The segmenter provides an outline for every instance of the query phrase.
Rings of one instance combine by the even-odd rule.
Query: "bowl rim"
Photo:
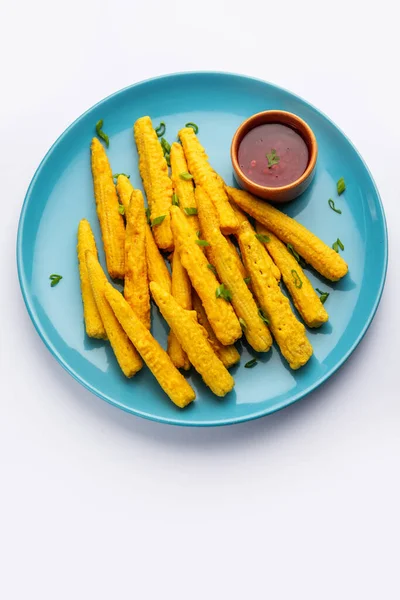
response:
[[[286,192],[295,188],[303,184],[312,174],[316,165],[318,153],[318,146],[315,134],[306,121],[294,113],[287,111],[272,109],[255,113],[243,121],[236,131],[232,139],[231,148],[231,159],[233,167],[237,175],[247,186],[253,190],[255,195],[259,192],[265,193],[266,191],[275,196],[282,192]],[[308,163],[306,168],[301,176],[291,183],[284,186],[271,187],[258,184],[246,176],[240,167],[238,159],[238,152],[241,141],[246,134],[257,125],[252,126],[252,123],[267,115],[271,117],[271,113],[277,116],[277,122],[290,127],[286,119],[289,115],[292,121],[293,120],[298,122],[307,134],[307,140],[302,131],[297,131],[306,143],[310,154]]]

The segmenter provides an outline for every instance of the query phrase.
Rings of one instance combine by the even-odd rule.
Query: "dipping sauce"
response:
[[[245,135],[239,145],[238,156],[239,165],[244,175],[258,185],[270,187],[279,187],[294,183],[305,171],[309,161],[309,154],[307,146],[302,137],[291,127],[277,123],[267,123],[253,128]]]

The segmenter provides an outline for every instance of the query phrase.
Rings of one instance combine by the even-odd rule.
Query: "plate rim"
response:
[[[142,80],[122,88],[106,96],[87,109],[80,115],[57,137],[44,156],[36,169],[28,187],[21,209],[18,225],[16,244],[16,259],[19,284],[24,302],[30,318],[37,332],[50,353],[64,369],[68,373],[85,388],[100,398],[113,406],[133,415],[164,424],[187,427],[214,427],[232,425],[254,420],[274,413],[291,405],[315,391],[339,370],[358,346],[364,337],[374,318],[381,299],[386,280],[388,265],[388,233],[385,213],[381,197],[375,181],[367,164],[353,143],[336,123],[322,111],[300,96],[283,87],[259,78],[233,72],[206,70],[182,71],[160,75]],[[53,345],[48,337],[37,316],[28,290],[29,286],[25,275],[22,257],[22,245],[27,207],[36,183],[45,164],[55,148],[76,124],[85,118],[87,114],[106,101],[135,88],[159,80],[188,76],[186,75],[225,76],[253,81],[264,84],[291,95],[295,99],[308,106],[321,115],[343,136],[362,163],[370,179],[377,197],[384,234],[384,262],[376,298],[362,329],[348,350],[333,367],[320,378],[306,389],[277,404],[270,408],[264,408],[244,416],[234,417],[217,420],[198,421],[194,419],[184,421],[170,417],[163,417],[125,406],[95,387],[87,383],[66,361]]]

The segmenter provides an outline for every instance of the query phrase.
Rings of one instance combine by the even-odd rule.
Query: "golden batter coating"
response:
[[[163,316],[177,337],[179,342],[187,354],[190,361],[198,373],[202,376],[203,380],[217,396],[223,396],[233,389],[234,385],[234,380],[212,349],[205,331],[197,321],[196,314],[194,311],[188,311],[182,308],[171,295],[166,292],[154,282],[150,284],[152,295]]]
[[[261,242],[255,237],[254,232],[249,223],[243,222],[239,230],[239,243],[244,261],[252,279],[253,290],[261,307],[269,321],[270,328],[281,351],[292,369],[297,369],[304,365],[312,355],[313,349],[307,338],[304,325],[298,321],[292,311],[289,301],[281,291],[278,283],[272,273],[270,264],[267,258],[267,253]]]
[[[120,367],[126,377],[130,378],[142,368],[142,361],[136,350],[129,340],[128,337],[116,318],[105,296],[105,289],[108,284],[107,278],[96,256],[92,252],[86,251],[86,262],[91,286],[97,307],[101,317],[109,340]]]
[[[332,281],[337,281],[348,273],[348,265],[341,256],[298,222],[265,202],[256,198],[247,192],[233,188],[227,187],[227,191],[231,200],[275,234],[284,243],[290,243],[298,254],[302,257],[323,276]]]
[[[190,174],[193,176],[196,186],[201,185],[209,194],[216,209],[221,230],[226,234],[232,234],[238,227],[238,221],[228,200],[228,197],[224,187],[222,179],[217,175],[208,162],[208,158],[203,147],[200,143],[192,128],[183,128],[179,133],[179,137],[182,143]]]
[[[120,293],[108,283],[105,290],[106,297],[120,324],[123,328],[131,341],[155,377],[162,388],[169,397],[178,407],[183,408],[195,399],[195,393],[187,381],[172,363],[168,355],[143,324]]]
[[[134,127],[134,133],[139,156],[139,167],[150,210],[151,220],[154,236],[158,247],[169,251],[173,249],[173,240],[170,222],[170,215],[169,211],[172,201],[172,183],[168,173],[168,166],[164,157],[162,148],[160,144],[156,133],[153,128],[150,117],[144,116],[136,121]],[[163,220],[157,224],[158,219]]]
[[[119,203],[113,179],[112,172],[104,147],[97,138],[93,138],[91,146],[91,162],[97,213],[100,224],[108,272],[112,278],[122,279],[125,273],[124,266],[124,253],[125,231],[124,221],[119,211]]]
[[[86,332],[89,337],[101,339],[107,339],[107,335],[99,312],[97,308],[90,284],[88,271],[86,264],[86,251],[90,251],[97,259],[97,250],[94,236],[89,223],[86,219],[82,219],[79,224],[78,229],[78,240],[77,249],[82,299],[83,303],[84,319]]]

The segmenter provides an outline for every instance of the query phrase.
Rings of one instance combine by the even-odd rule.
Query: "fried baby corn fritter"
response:
[[[251,346],[258,352],[265,352],[269,350],[272,344],[271,334],[259,314],[258,308],[237,264],[236,258],[232,255],[232,251],[227,241],[219,229],[216,215],[211,201],[207,193],[202,187],[198,186],[196,190],[196,199],[202,233],[213,249],[213,257],[218,275],[222,283],[228,288],[232,297],[231,301],[236,314],[244,323],[244,335]]]
[[[142,368],[142,361],[140,357],[123,329],[114,314],[105,296],[105,289],[108,284],[107,278],[96,256],[92,252],[86,251],[86,262],[92,291],[109,340],[120,367],[126,377],[130,378]]]
[[[120,174],[117,179],[116,186],[117,193],[121,203],[124,207],[126,211],[129,206],[131,195],[134,189],[127,176]]]
[[[82,219],[79,224],[78,229],[78,237],[77,252],[78,256],[80,280],[84,314],[84,319],[86,332],[89,337],[101,339],[106,339],[107,335],[99,312],[97,308],[89,280],[89,276],[86,264],[86,251],[90,251],[97,259],[97,250],[94,236],[89,223],[86,219]]]
[[[208,335],[209,342],[215,353],[227,369],[240,361],[240,355],[235,345],[225,346],[218,341],[208,319],[201,301],[196,292],[193,291],[192,300],[193,298],[193,307],[197,314],[197,319],[199,323],[206,331]]]
[[[125,254],[125,274],[124,297],[135,313],[145,326],[150,330],[150,298],[147,269],[146,256],[146,219],[143,196],[140,190],[133,190],[131,196],[129,205],[125,211],[126,221]]]
[[[226,187],[229,197],[245,211],[270,230],[284,243],[290,243],[296,251],[302,257],[322,275],[331,281],[336,281],[343,277],[348,271],[348,266],[341,256],[298,222],[265,202],[256,198],[247,192],[233,188]]]
[[[261,243],[255,236],[252,228],[249,223],[242,222],[239,231],[239,243],[244,261],[252,279],[252,283],[255,294],[262,309],[269,320],[271,330],[280,349],[292,369],[298,369],[308,361],[313,352],[312,347],[306,336],[306,331],[304,325],[298,321],[293,313],[288,299],[283,295],[277,282],[272,273],[266,250]]]
[[[183,408],[195,399],[195,393],[183,376],[173,365],[169,356],[151,334],[139,319],[124,298],[111,284],[107,284],[105,292],[106,298],[115,314],[116,317],[131,341],[155,377],[162,388],[169,397],[178,407]]]
[[[191,285],[190,280],[186,272],[181,263],[178,251],[175,249],[172,259],[172,281],[171,294],[181,307],[187,310],[191,310],[192,308]],[[174,365],[178,368],[182,368],[186,370],[190,369],[190,362],[187,356],[173,331],[171,330],[168,337],[168,353]]]
[[[146,257],[148,277],[149,282],[154,281],[163,287],[166,291],[171,292],[171,276],[163,258],[156,244],[149,225],[146,221],[145,229],[146,251]]]
[[[315,328],[320,326],[328,320],[329,316],[311,283],[294,256],[290,253],[286,246],[272,233],[263,226],[258,224],[257,231],[260,235],[265,235],[269,238],[269,242],[265,244],[266,249],[278,266],[282,274],[283,280],[292,298],[293,302],[304,321],[310,327]]]
[[[223,181],[215,172],[210,165],[205,151],[198,139],[192,128],[184,128],[178,132],[182,144],[190,173],[193,177],[197,186],[202,185],[209,195],[216,209],[221,230],[226,234],[232,234],[238,227],[238,221],[229,203],[227,194],[224,188]]]
[[[171,176],[174,192],[177,196],[180,208],[185,214],[185,209],[197,208],[195,200],[193,180],[191,179],[183,179],[180,175],[188,172],[188,167],[182,146],[175,141],[171,146],[170,158],[171,168]],[[199,229],[199,223],[197,215],[191,215],[187,217],[189,223],[196,233]]]
[[[97,138],[93,138],[91,146],[91,162],[97,213],[99,220],[106,259],[107,269],[111,277],[120,279],[124,277],[124,254],[125,228],[123,218],[119,212],[119,204],[111,169],[104,147]]]
[[[150,117],[144,116],[136,121],[134,125],[134,133],[139,155],[139,167],[151,214],[151,220],[152,224],[158,219],[164,218],[161,223],[153,225],[153,232],[158,247],[164,250],[173,250],[173,240],[170,221],[170,215],[169,211],[172,201],[172,182],[168,175],[168,166],[164,157],[162,148],[160,144],[156,133],[153,128]]]
[[[239,224],[243,224],[241,223],[246,222],[251,225],[250,222],[244,212],[238,208],[238,206],[232,203],[232,207],[239,221]],[[267,260],[270,259],[270,264],[272,272],[277,281],[279,282],[281,278],[281,273],[278,267],[269,255],[267,255]]]
[[[171,212],[174,237],[182,264],[189,276],[193,287],[197,292],[205,309],[208,319],[219,341],[225,345],[231,345],[241,337],[242,331],[238,320],[231,305],[222,298],[216,298],[216,291],[220,284],[213,272],[208,267],[208,262],[197,242],[197,237],[192,228],[188,225],[187,220],[178,207],[172,205]]]
[[[187,311],[181,307],[171,295],[166,292],[154,282],[150,284],[152,295],[163,316],[176,335],[179,342],[187,354],[196,371],[201,375],[204,381],[217,396],[223,396],[233,389],[234,384],[234,380],[212,349],[205,331],[197,321],[195,311]]]

